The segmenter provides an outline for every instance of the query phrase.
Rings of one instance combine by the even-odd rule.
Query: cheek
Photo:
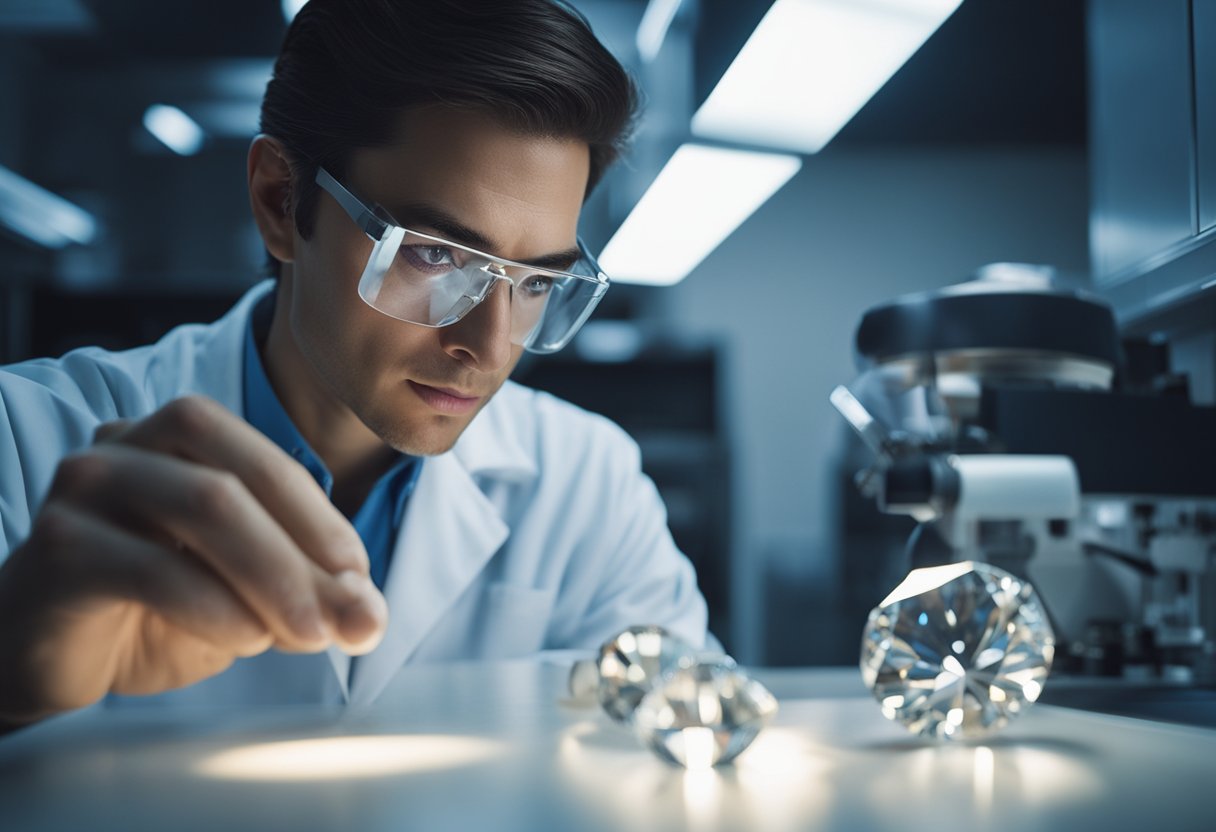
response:
[[[358,282],[368,253],[360,240],[349,240],[334,234],[325,234],[319,229],[313,241],[305,246],[305,258],[300,283],[300,294],[323,311],[327,306],[334,315],[358,314],[357,305],[363,305],[357,293]]]
[[[378,331],[384,327],[378,319],[383,317],[366,305],[358,295],[357,285],[371,245],[363,246],[360,240],[337,239],[335,235],[325,234],[319,223],[318,231],[310,241],[302,242],[292,276],[292,320],[297,342],[311,363],[329,376],[331,382],[341,382],[341,375],[358,374],[372,352],[366,345],[376,340]]]

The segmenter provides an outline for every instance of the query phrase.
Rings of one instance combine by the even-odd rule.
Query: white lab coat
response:
[[[522,657],[544,650],[595,647],[618,630],[639,623],[659,623],[699,645],[706,640],[706,607],[689,562],[673,544],[658,491],[641,472],[638,446],[612,423],[546,394],[508,382],[473,421],[450,452],[426,459],[396,542],[385,589],[390,618],[386,636],[374,652],[353,662],[337,649],[311,656],[269,653],[236,662],[228,671],[187,689],[127,701],[220,704],[370,702],[405,663],[442,660]],[[119,353],[90,348],[0,369],[0,561],[25,538],[61,457],[89,444],[98,424],[118,418],[141,418],[183,394],[203,394],[242,414],[242,340],[253,304],[273,286],[268,281],[252,289],[219,322],[178,327],[155,344]]]

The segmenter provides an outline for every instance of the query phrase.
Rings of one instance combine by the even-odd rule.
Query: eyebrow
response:
[[[433,229],[436,235],[468,247],[490,254],[499,248],[493,239],[458,220],[450,214],[435,206],[425,203],[414,202],[395,206],[389,213],[399,223],[407,227]],[[583,256],[578,246],[561,251],[527,259],[527,265],[558,270],[565,270],[571,267]]]

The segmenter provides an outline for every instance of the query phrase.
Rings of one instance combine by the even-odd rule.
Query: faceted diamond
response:
[[[581,703],[595,704],[598,700],[599,675],[598,660],[576,660],[572,666],[568,681],[568,689],[572,699]]]
[[[680,659],[695,654],[693,648],[661,627],[651,625],[630,627],[602,646],[598,662],[599,679],[598,696],[601,706],[617,722],[628,722],[638,704],[664,672],[677,666]]]
[[[765,687],[742,672],[725,656],[685,658],[677,668],[668,672],[640,702],[633,716],[635,732],[661,757],[691,769],[705,768],[730,761],[748,747],[764,725],[777,709],[777,701]]]
[[[971,738],[999,730],[1039,697],[1054,656],[1054,633],[1032,585],[1003,570],[977,561],[914,570],[870,615],[863,636],[861,667],[863,678],[889,719],[899,721],[916,734],[947,739]]]

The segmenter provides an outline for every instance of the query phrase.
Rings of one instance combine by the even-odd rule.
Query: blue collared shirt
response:
[[[246,331],[243,380],[245,419],[305,467],[332,500],[333,476],[299,432],[280,402],[266,375],[255,337],[255,327],[260,332],[266,332],[274,301],[272,294],[255,307]],[[394,545],[407,502],[420,474],[422,462],[420,458],[401,454],[399,460],[376,483],[351,521],[362,540],[369,556],[371,576],[376,586],[383,590]]]

